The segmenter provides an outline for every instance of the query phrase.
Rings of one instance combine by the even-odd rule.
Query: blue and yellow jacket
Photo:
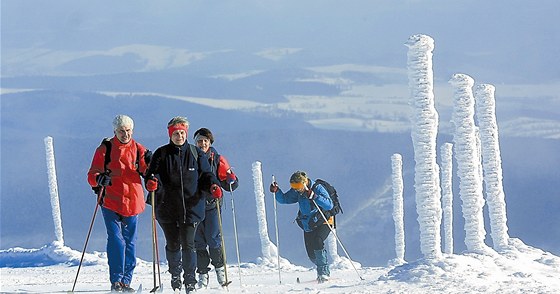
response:
[[[301,193],[292,188],[285,193],[279,188],[275,195],[276,201],[281,204],[291,204],[298,203],[299,207],[298,222],[304,231],[308,232],[312,231],[311,224],[317,222],[322,217],[314,203],[307,197],[309,191],[304,191]],[[316,204],[324,210],[329,210],[333,208],[333,203],[326,189],[322,185],[318,184],[313,189],[315,196],[314,200]],[[308,181],[308,188],[313,187],[314,182],[310,179]],[[331,225],[333,221],[331,216],[328,221]]]

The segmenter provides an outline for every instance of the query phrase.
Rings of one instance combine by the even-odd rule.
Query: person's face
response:
[[[198,147],[202,149],[205,153],[208,152],[209,148],[210,148],[211,144],[209,139],[205,137],[200,137],[202,138],[198,139],[196,143]]]
[[[114,133],[117,138],[121,143],[125,144],[129,143],[132,138],[133,130],[130,126],[119,126],[114,132]]]
[[[305,190],[306,185],[307,187],[307,182],[305,179],[303,182],[296,186],[299,186],[297,187],[293,187],[293,189],[300,193],[300,194],[304,192]]]
[[[174,144],[178,146],[182,146],[186,141],[187,136],[187,132],[184,130],[178,129],[180,130],[176,130],[172,133],[171,140]]]

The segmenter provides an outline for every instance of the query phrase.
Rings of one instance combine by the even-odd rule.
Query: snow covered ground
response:
[[[510,249],[500,253],[444,255],[441,259],[429,261],[424,259],[395,266],[354,268],[343,262],[337,265],[332,265],[331,281],[321,284],[315,283],[315,269],[283,263],[279,276],[276,261],[260,259],[254,262],[241,263],[241,275],[237,264],[229,264],[228,275],[232,283],[227,290],[231,293],[558,293],[560,289],[560,258],[549,253],[526,245],[517,239],[510,239]],[[75,279],[81,252],[54,242],[39,249],[29,249],[15,248],[0,251],[0,255],[3,265],[1,269],[1,293],[64,293],[71,290]],[[86,253],[74,292],[87,293],[105,292],[109,290],[108,269],[104,252]],[[148,293],[153,288],[152,261],[139,260],[132,284],[136,289],[142,286],[142,293]],[[172,293],[166,264],[162,263],[160,267],[164,293]],[[225,293],[225,289],[220,288],[211,275],[209,289],[199,290],[200,293]],[[4,267],[5,263],[11,264]]]

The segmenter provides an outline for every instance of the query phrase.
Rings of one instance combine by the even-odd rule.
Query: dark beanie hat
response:
[[[290,183],[302,183],[307,180],[307,176],[306,172],[302,171],[297,171],[291,175],[290,179]]]
[[[212,133],[209,129],[205,128],[200,128],[194,133],[193,137],[195,140],[196,141],[197,136],[203,136],[209,139],[210,143],[213,144],[214,142],[213,134]]]

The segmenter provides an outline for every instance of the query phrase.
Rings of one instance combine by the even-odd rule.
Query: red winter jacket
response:
[[[126,144],[121,143],[116,137],[110,138],[111,144],[111,148],[110,161],[106,167],[110,170],[111,184],[105,188],[105,196],[103,202],[104,207],[126,217],[139,214],[145,210],[144,192],[139,172],[144,173],[147,167],[144,157],[146,150],[144,146],[132,140]],[[105,171],[105,158],[106,146],[102,143],[96,150],[88,174],[88,183],[93,187],[97,187],[96,176]],[[140,154],[137,167],[137,154]]]

